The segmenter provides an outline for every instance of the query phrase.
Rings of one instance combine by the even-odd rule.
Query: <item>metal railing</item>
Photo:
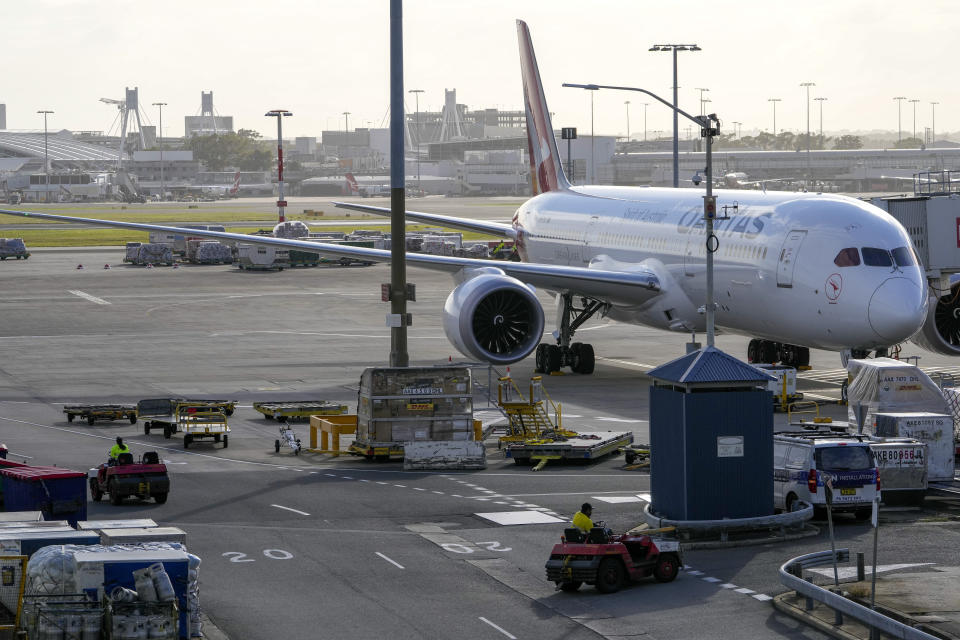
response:
[[[842,622],[842,615],[850,616],[871,629],[900,640],[937,640],[936,637],[887,616],[853,601],[839,594],[821,587],[803,578],[803,570],[807,568],[832,564],[834,560],[832,551],[822,551],[793,558],[780,567],[779,572],[781,583],[797,593],[798,597],[805,597],[807,602],[807,610],[812,610],[814,601],[824,604],[837,612],[838,622]],[[836,553],[838,563],[849,561],[849,549],[838,549]]]

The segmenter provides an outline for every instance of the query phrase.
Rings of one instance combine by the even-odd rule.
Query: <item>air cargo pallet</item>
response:
[[[322,400],[311,400],[309,401],[269,402],[253,402],[253,409],[263,414],[266,419],[275,419],[280,422],[297,419],[308,419],[313,415],[338,415],[347,414],[349,406]]]
[[[523,442],[509,444],[505,448],[505,458],[511,458],[519,465],[528,464],[532,461],[540,461],[542,465],[547,460],[554,460],[570,462],[591,462],[610,454],[615,453],[633,442],[633,432],[598,431],[586,433],[560,440],[527,440]]]
[[[137,423],[137,411],[136,406],[129,405],[65,405],[63,411],[66,415],[68,422],[73,422],[74,418],[85,419],[89,425],[93,425],[97,421],[113,421],[123,419],[128,419],[131,425]]]

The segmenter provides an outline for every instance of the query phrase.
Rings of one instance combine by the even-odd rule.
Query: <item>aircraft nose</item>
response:
[[[919,330],[925,320],[927,308],[924,289],[911,279],[903,277],[888,278],[876,290],[870,300],[868,312],[869,323],[876,334],[893,344],[906,340]]]

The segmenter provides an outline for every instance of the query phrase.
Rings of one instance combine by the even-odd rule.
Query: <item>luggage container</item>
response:
[[[875,431],[877,436],[891,438],[912,438],[927,445],[927,468],[928,480],[933,482],[952,481],[954,477],[955,455],[953,437],[954,424],[952,416],[943,414],[920,412],[909,412],[905,413],[876,413]]]
[[[275,269],[281,271],[290,264],[289,249],[278,249],[272,246],[262,246],[246,244],[237,244],[238,258],[237,263],[240,270],[270,270]]]
[[[86,489],[86,473],[55,467],[31,467],[25,466],[0,469],[0,473],[3,477],[5,510],[42,510],[45,519],[64,519],[74,526],[78,520],[85,520],[87,508]]]
[[[138,265],[161,265],[172,266],[174,262],[174,255],[171,245],[164,243],[147,243],[141,245],[138,249],[137,257],[133,264]]]
[[[928,449],[925,443],[909,438],[871,438],[870,446],[875,458],[879,470],[882,500],[886,505],[917,504],[922,503],[928,488]]]
[[[38,511],[13,511],[11,512],[0,512],[0,527],[7,523],[21,524],[22,523],[30,523],[43,521],[42,516],[42,512]]]
[[[80,531],[68,528],[53,528],[53,530],[45,531],[0,530],[0,555],[20,555],[31,556],[38,550],[46,546],[67,544],[88,545],[100,543],[100,537],[97,533]]]
[[[186,544],[186,532],[176,527],[151,527],[149,528],[110,528],[99,530],[100,542],[105,545],[124,544],[132,544],[150,542],[168,542]]]
[[[135,264],[139,253],[139,249],[143,243],[141,242],[127,242],[125,248],[125,255],[122,262],[126,263]]]
[[[157,527],[157,523],[151,519],[141,519],[96,520],[78,521],[77,528],[81,530],[93,530],[98,531],[104,529],[139,528],[148,528]]]
[[[786,412],[790,404],[803,399],[803,394],[796,391],[796,378],[797,370],[793,367],[769,364],[752,364],[777,379],[768,383],[768,390],[773,394],[774,411]]]

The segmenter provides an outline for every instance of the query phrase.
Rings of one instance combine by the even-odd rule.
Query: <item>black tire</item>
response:
[[[597,590],[603,593],[614,593],[618,591],[622,588],[625,576],[624,575],[625,571],[621,560],[616,558],[606,558],[601,561],[597,570],[596,585]]]
[[[74,415],[72,414],[67,414],[67,421],[70,423],[72,423],[74,419]]]
[[[102,490],[100,490],[98,482],[96,478],[90,478],[89,483],[92,501],[99,502],[103,499],[103,494]]]
[[[805,347],[797,347],[798,351],[798,366],[803,367],[809,366],[810,360],[810,353],[809,348]]]
[[[164,429],[164,438],[166,439],[170,439],[172,435],[172,430],[169,426],[165,426]]]
[[[186,450],[192,442],[192,435],[190,434],[185,434],[183,438],[183,445]]]
[[[288,419],[287,416],[279,415],[278,415],[274,418],[280,423],[286,423]]]
[[[129,414],[128,417],[130,424],[136,424],[137,420],[137,416],[134,414]]]
[[[571,365],[571,370],[575,373],[580,373],[581,360],[581,356],[580,352],[583,345],[582,343],[577,342],[570,345]]]
[[[625,461],[627,465],[631,465],[635,463],[636,457],[636,453],[632,451],[628,450],[625,453]]]
[[[157,504],[163,504],[167,501],[168,493],[159,493],[152,496]]]
[[[224,434],[222,440],[224,449],[228,447],[228,435]]]
[[[872,517],[872,507],[870,508],[863,508],[857,509],[854,513],[856,520],[862,522],[867,520]]]
[[[221,439],[221,438],[220,434],[214,434],[214,441],[215,443],[219,443]]]
[[[116,489],[115,483],[111,482],[108,486],[110,495],[110,501],[111,505],[115,506],[119,506],[123,501],[123,497]]]
[[[797,506],[798,498],[797,496],[791,493],[787,497],[785,501],[785,512],[788,513],[793,512]]]
[[[546,359],[545,352],[548,346],[546,343],[542,343],[537,346],[535,353],[535,372],[540,373],[546,373],[545,366],[546,368]]]
[[[96,419],[94,416],[90,415],[86,417],[89,426],[95,425]]]
[[[566,581],[558,583],[558,584],[561,591],[568,592],[575,592],[579,589],[582,584],[582,581]]]
[[[273,419],[273,415],[268,413],[264,413],[264,418],[268,420],[272,420]]]
[[[144,435],[149,435],[150,431],[150,428],[146,422],[143,427]]]
[[[278,439],[276,440],[275,441],[275,452],[278,453],[279,453],[280,449],[280,444],[281,444],[279,439]]]
[[[759,353],[758,344],[759,340],[755,339],[751,339],[748,344],[747,351],[747,360],[750,364],[758,361],[758,351]]]
[[[225,408],[224,411],[225,415],[228,416],[228,417],[233,415],[234,411],[234,409],[229,408]]]
[[[658,559],[654,569],[654,577],[657,582],[665,583],[673,581],[678,575],[680,565],[679,560],[673,553],[669,554],[661,555]]]
[[[547,345],[547,349],[545,351],[545,373],[552,373],[560,370],[562,360],[560,347],[557,345]]]
[[[579,365],[579,373],[583,375],[590,375],[594,372],[595,366],[595,354],[593,346],[587,343],[583,343],[580,348]]]

